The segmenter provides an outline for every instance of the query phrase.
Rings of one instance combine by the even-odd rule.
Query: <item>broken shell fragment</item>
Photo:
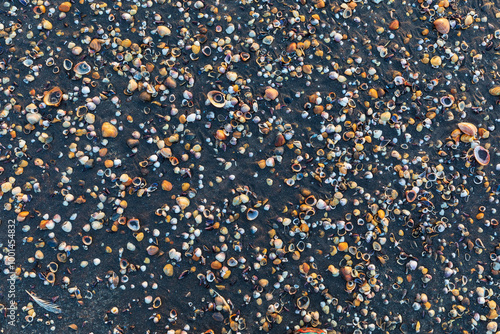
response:
[[[488,150],[483,147],[478,145],[478,146],[475,147],[474,152],[474,156],[477,162],[482,165],[484,166],[489,164],[490,160],[490,155]]]
[[[139,230],[140,228],[140,223],[139,219],[135,218],[130,218],[127,222],[127,227],[128,225],[129,229],[135,232]]]
[[[55,106],[55,107],[59,106],[62,100],[62,96],[63,94],[60,88],[59,87],[55,87],[50,90],[51,91],[47,91],[44,93],[44,97],[43,99],[44,103],[48,106]]]
[[[217,108],[222,108],[225,106],[225,102],[226,102],[224,94],[222,92],[214,90],[215,91],[210,91],[207,95],[207,97],[211,104]]]

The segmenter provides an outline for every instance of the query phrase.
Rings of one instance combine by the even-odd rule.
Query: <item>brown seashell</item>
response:
[[[49,106],[55,106],[55,107],[59,106],[62,100],[62,96],[63,94],[60,88],[59,87],[55,87],[48,91],[44,92],[44,96],[43,100],[46,105]]]
[[[284,138],[283,134],[279,133],[278,134],[276,137],[275,142],[275,146],[278,147],[283,146],[286,142],[285,138]]]
[[[340,273],[344,280],[348,281],[348,282],[353,280],[354,279],[352,275],[352,268],[348,266],[340,268]]]
[[[152,94],[146,91],[144,91],[139,95],[139,99],[144,102],[150,102],[152,99]]]
[[[174,89],[172,88],[176,88],[177,84],[175,80],[176,79],[173,79],[170,75],[165,81],[165,85],[169,88]]]
[[[484,166],[489,164],[490,160],[490,155],[488,151],[488,150],[483,147],[478,145],[478,146],[475,147],[474,152],[474,156],[476,160],[479,164]]]
[[[97,39],[94,39],[90,42],[89,47],[96,52],[99,52],[101,49],[101,41]]]
[[[271,87],[267,87],[265,91],[265,95],[264,96],[267,101],[271,101],[276,99],[277,98],[279,94],[277,90]]]
[[[393,20],[389,26],[390,31],[391,30],[395,30],[399,29],[399,27],[400,25],[398,20],[394,20],[394,22]]]
[[[492,88],[489,91],[490,94],[494,96],[500,96],[500,86],[496,86]]]
[[[211,104],[217,108],[222,108],[224,107],[226,102],[225,97],[223,93],[219,91],[213,90],[214,91],[210,91],[207,95],[207,99],[208,98]]]
[[[475,137],[477,134],[478,130],[476,126],[470,123],[466,122],[462,122],[458,124],[459,129],[464,133],[470,136]]]
[[[439,18],[434,21],[434,26],[439,33],[443,34],[447,34],[450,30],[450,24],[447,18]]]

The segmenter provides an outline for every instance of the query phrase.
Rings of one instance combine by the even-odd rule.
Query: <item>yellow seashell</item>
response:
[[[438,67],[442,64],[442,60],[441,57],[437,56],[433,56],[435,57],[431,58],[430,62],[433,67]]]

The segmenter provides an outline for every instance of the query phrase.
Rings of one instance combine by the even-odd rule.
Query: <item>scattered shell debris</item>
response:
[[[498,122],[500,99],[500,7],[496,2],[445,0],[352,0],[204,1],[200,0],[94,1],[61,2],[21,0],[3,3],[0,24],[0,198],[3,209],[0,220],[2,328],[12,332],[61,333],[286,333],[290,334],[393,333],[499,333],[500,242],[498,236],[500,177]]]

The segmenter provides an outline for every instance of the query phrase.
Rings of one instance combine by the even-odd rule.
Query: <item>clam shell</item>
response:
[[[490,161],[490,155],[488,151],[488,150],[483,147],[478,145],[478,146],[475,147],[474,152],[474,156],[477,162],[481,165],[488,165]]]
[[[471,123],[466,122],[462,122],[458,124],[459,129],[464,133],[470,136],[475,137],[477,134],[478,130],[476,126]]]
[[[494,96],[500,96],[500,86],[496,86],[492,88],[489,91],[490,94]]]
[[[210,91],[207,95],[207,97],[211,104],[217,108],[222,108],[224,107],[226,102],[225,97],[223,93],[219,91],[213,90],[214,91]]]
[[[258,216],[259,212],[256,210],[252,208],[249,208],[246,215],[248,220],[250,221],[255,220]]]
[[[44,97],[43,99],[44,103],[48,106],[55,106],[55,107],[59,106],[62,100],[62,96],[63,94],[60,88],[59,87],[55,87],[50,90],[51,91],[47,91],[44,93]]]
[[[266,100],[270,101],[275,100],[278,96],[279,94],[277,90],[271,87],[268,87],[265,91],[265,96],[264,96]]]
[[[177,206],[178,204],[182,211],[183,210],[190,205],[190,200],[186,197],[184,197],[180,196],[182,197],[177,197],[176,200]]]
[[[139,230],[140,228],[140,221],[136,218],[132,218],[127,221],[127,226],[128,226],[130,230],[134,231],[134,232]]]
[[[75,73],[79,75],[84,75],[88,74],[91,70],[91,68],[89,64],[84,61],[77,63],[74,68]]]
[[[447,18],[439,18],[434,21],[434,26],[439,33],[443,34],[447,34],[450,30],[450,24]]]

